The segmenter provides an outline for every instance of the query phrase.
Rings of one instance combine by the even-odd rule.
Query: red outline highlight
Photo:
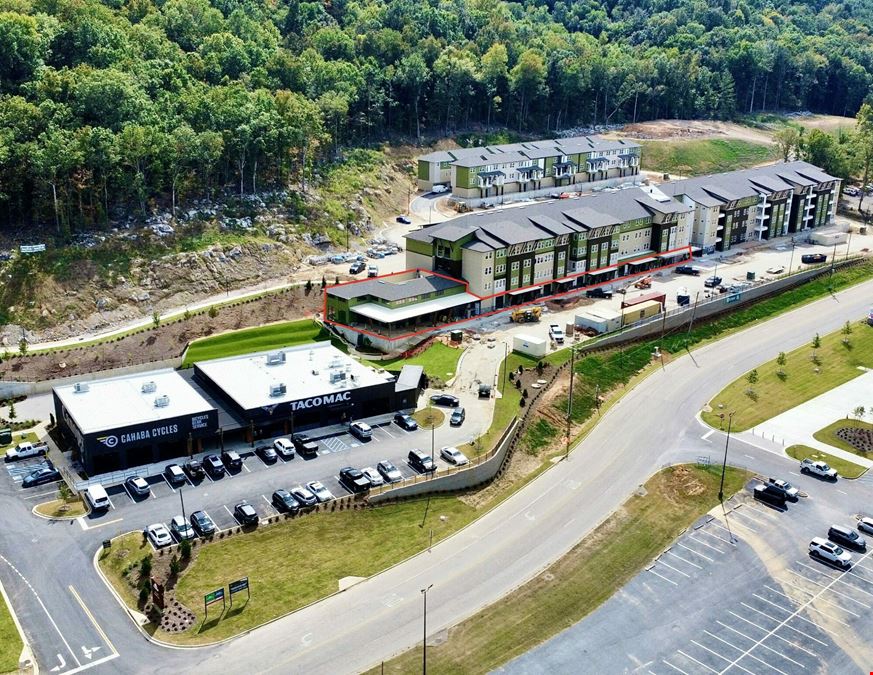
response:
[[[657,255],[665,255],[680,252],[686,252],[688,257],[656,268],[628,274],[601,282],[550,295],[483,313],[470,317],[394,337],[390,337],[368,330],[354,327],[331,320],[327,318],[327,294],[330,289],[353,284],[417,272],[441,277],[463,285],[467,293],[473,295],[481,301],[509,294],[510,290],[486,296],[479,296],[469,291],[469,282],[434,271],[421,268],[415,268],[373,277],[358,279],[323,289],[323,322],[390,342],[433,333],[455,325],[510,311],[517,308],[540,303],[550,299],[575,294],[580,294],[584,291],[619,281],[647,275],[654,271],[673,268],[693,259],[693,252],[690,244],[686,247],[669,250]],[[615,265],[610,265],[590,271],[574,273],[558,279],[552,279],[540,284],[535,284],[512,290],[515,295],[527,289],[541,288],[547,283],[556,283],[613,268],[647,258],[652,257],[652,253],[623,261]]]

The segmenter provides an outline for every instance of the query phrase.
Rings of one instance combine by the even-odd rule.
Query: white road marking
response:
[[[706,560],[710,562],[714,562],[714,559],[711,558],[685,545],[680,542],[677,542],[677,545]]]
[[[677,583],[662,575],[656,572],[652,569],[649,569],[648,571],[671,584],[675,586],[679,586],[678,585]]]
[[[662,565],[686,577],[686,578],[690,578],[690,575],[681,570],[678,569],[664,562],[660,558],[657,562]]]
[[[261,495],[264,500],[272,511],[278,514],[278,510],[274,507],[270,500],[269,501],[265,495]]]
[[[847,582],[841,578],[837,581],[843,584],[852,589],[853,591],[858,592],[873,598],[873,593],[863,590]],[[852,578],[858,578],[863,581],[867,581],[856,575]],[[869,583],[873,583],[873,582],[866,582]]]
[[[251,471],[248,466],[244,463],[243,462],[242,467],[247,473],[251,473]]]
[[[831,592],[858,604],[866,609],[871,609],[871,606],[867,604],[857,600],[846,594],[831,588],[836,582],[841,582],[842,577],[832,578],[831,583],[826,586],[825,585],[810,579],[807,580],[822,588],[826,588]]]
[[[722,674],[733,667],[743,668],[738,663],[738,661],[745,657],[751,658],[776,671],[784,675],[788,675],[750,652],[750,649],[749,652],[745,653],[739,657],[726,669],[722,671]],[[755,643],[754,639],[737,630],[719,621],[716,621],[725,628]],[[752,623],[752,625],[757,626],[757,625]]]
[[[701,439],[705,441],[714,433],[714,430],[710,430],[700,437],[702,438]]]
[[[825,572],[820,568],[813,567],[801,561],[797,561],[797,564],[816,573],[820,574],[826,577],[831,580],[838,578],[830,575]],[[796,572],[794,573],[809,581],[813,583],[818,583],[813,580]],[[835,569],[832,567],[828,567],[828,569]],[[789,571],[793,571],[789,567]]]
[[[702,533],[726,543],[733,545],[729,540],[717,535],[710,532],[704,529],[698,530],[698,532]]]
[[[693,535],[689,535],[689,538],[696,542],[722,554],[726,553],[719,548],[701,540],[697,538]]]
[[[50,490],[52,491],[42,493],[29,495],[22,498],[26,500],[39,498],[57,494],[57,490]]]
[[[845,491],[838,489],[836,491],[844,495],[849,495]]]
[[[115,510],[114,504],[111,499],[107,493],[107,502],[108,500],[110,504],[110,508],[113,510]]]
[[[787,472],[791,475],[798,476],[799,478],[800,474],[792,471],[791,471]]]
[[[692,639],[690,642],[700,648],[712,654],[718,658],[726,662],[730,663],[730,659]]]
[[[753,460],[756,458],[753,456],[748,454],[744,454],[745,457]]]
[[[88,525],[85,521],[85,516],[81,516],[76,519],[83,531],[84,530],[91,530],[96,529],[112,524],[121,522],[125,519],[119,518],[103,522],[98,523],[93,525]]]
[[[57,672],[62,669],[66,667],[66,663],[61,654],[57,654],[57,657],[60,663],[56,666],[51,669],[51,672]]]
[[[748,609],[749,609],[772,621],[778,622],[779,619],[768,614],[744,602],[739,603]],[[766,631],[769,630],[754,623],[745,619],[742,620]]]
[[[175,495],[176,491],[175,490],[168,480],[163,472],[160,474],[164,481]]]
[[[676,554],[671,551],[667,551],[666,553],[698,569],[703,569],[701,566],[682,557]]]
[[[687,654],[681,650],[677,650],[677,652],[689,660],[699,665],[708,671],[716,674],[719,672],[714,669],[701,662]]]
[[[663,663],[671,668],[676,671],[683,674],[684,675],[690,675],[668,661],[664,660],[662,660],[662,664]]]

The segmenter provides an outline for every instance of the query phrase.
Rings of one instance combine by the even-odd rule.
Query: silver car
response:
[[[375,468],[371,467],[367,467],[360,470],[363,471],[362,472],[370,482],[371,486],[379,486],[384,484],[384,480],[382,476]]]
[[[306,486],[309,490],[316,498],[319,503],[322,503],[330,501],[334,499],[334,495],[319,481],[311,481],[306,484]]]
[[[173,540],[169,530],[167,528],[163,523],[156,523],[146,527],[146,534],[156,548],[158,548],[172,544]]]

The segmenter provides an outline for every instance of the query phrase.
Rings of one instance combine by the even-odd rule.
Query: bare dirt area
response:
[[[714,120],[656,120],[626,125],[621,131],[609,133],[605,135],[610,136],[643,140],[667,141],[680,140],[692,140],[714,138],[727,138],[743,140],[754,143],[769,144],[773,141],[770,133],[734,123]]]
[[[304,287],[298,286],[237,305],[222,307],[214,318],[205,312],[147,329],[122,338],[95,345],[49,353],[6,357],[0,364],[0,380],[21,381],[39,381],[158,361],[182,355],[189,341],[229,330],[270,323],[311,317],[322,310],[323,302],[320,284],[316,284],[307,295]]]
[[[799,116],[791,117],[792,122],[809,129],[818,129],[830,133],[834,133],[841,129],[853,129],[856,125],[856,120],[852,117],[848,117],[829,115],[817,115]]]

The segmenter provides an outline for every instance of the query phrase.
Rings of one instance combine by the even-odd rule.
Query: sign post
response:
[[[231,608],[233,603],[233,595],[243,590],[247,590],[247,602],[250,598],[250,590],[248,577],[247,577],[229,583],[230,601]]]
[[[223,605],[223,611],[226,606],[224,588],[221,588],[204,595],[204,612],[206,616],[208,613],[208,606],[217,602],[221,601]]]

